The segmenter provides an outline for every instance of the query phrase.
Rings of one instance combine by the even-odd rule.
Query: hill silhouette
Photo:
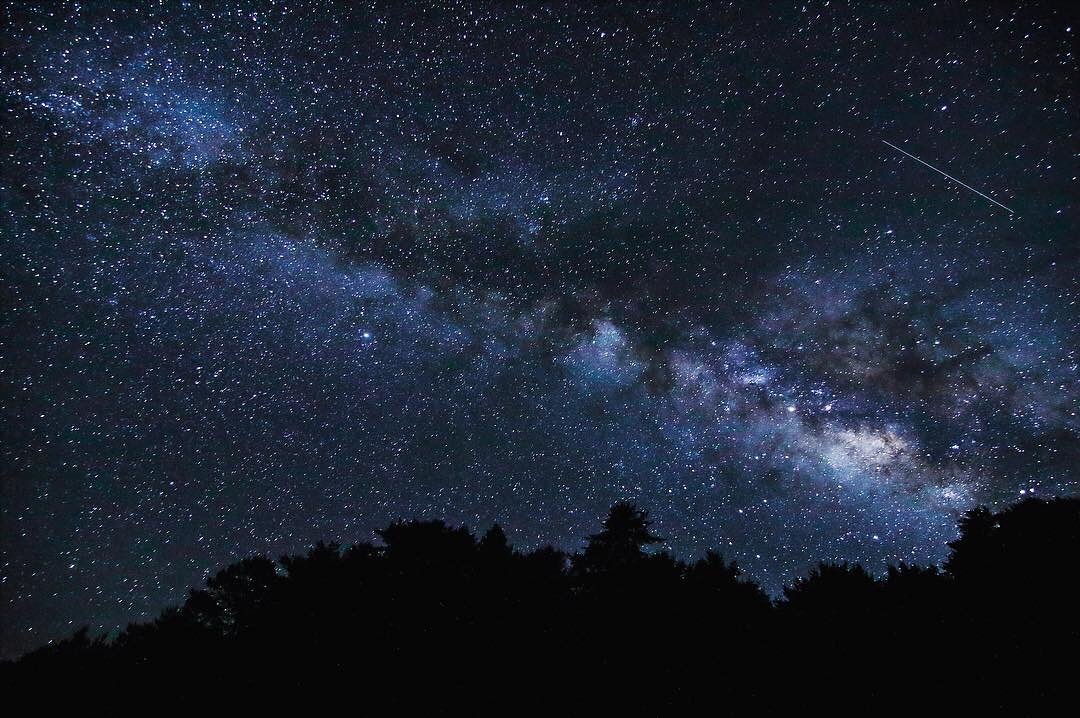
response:
[[[1075,578],[1080,564],[1080,499],[1028,500],[998,513],[981,508],[965,513],[943,568],[900,565],[875,578],[858,565],[822,563],[774,601],[717,552],[687,563],[650,547],[657,543],[646,512],[630,504],[617,504],[581,554],[570,555],[550,547],[528,552],[515,551],[497,524],[480,537],[438,521],[397,522],[378,532],[383,545],[319,543],[304,555],[247,558],[219,571],[179,607],[168,609],[151,623],[130,625],[110,640],[82,631],[1,667],[6,694],[48,695],[59,686],[79,697],[151,695],[151,700],[204,702],[224,691],[254,699],[276,696],[348,696],[359,709],[472,708],[511,713],[537,710],[663,713],[670,710],[770,711],[824,704],[872,709],[899,705],[1024,710],[1075,696],[1074,668],[1080,635]]]

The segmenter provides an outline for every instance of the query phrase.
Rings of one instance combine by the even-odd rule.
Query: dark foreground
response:
[[[131,625],[110,641],[80,633],[1,667],[6,696],[26,694],[43,706],[62,699],[102,709],[138,699],[146,710],[207,705],[224,693],[251,704],[345,699],[350,714],[390,708],[518,714],[537,711],[664,714],[680,710],[735,714],[825,707],[869,714],[907,708],[936,712],[943,708],[994,709],[1016,714],[1075,711],[1080,623],[1077,588],[1080,565],[1080,499],[1028,500],[996,515],[981,509],[966,514],[943,570],[901,566],[876,580],[857,566],[823,564],[774,603],[716,553],[690,564],[646,549],[655,540],[643,511],[618,504],[582,554],[569,556],[550,547],[529,553],[514,552],[497,526],[478,540],[466,530],[434,522],[398,523],[380,532],[384,546],[320,544],[303,556],[246,559],[219,572],[179,608],[167,610],[154,623]]]

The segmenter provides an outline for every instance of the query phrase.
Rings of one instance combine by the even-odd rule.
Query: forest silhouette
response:
[[[943,567],[894,566],[877,578],[858,565],[822,563],[773,600],[717,552],[688,563],[659,550],[647,513],[628,503],[616,504],[581,553],[570,555],[550,546],[527,552],[515,551],[497,524],[477,539],[469,530],[436,521],[397,522],[378,532],[381,543],[318,544],[304,555],[247,558],[221,570],[153,622],[131,625],[111,638],[90,636],[87,629],[1,666],[7,694],[71,690],[83,696],[143,694],[175,700],[205,700],[223,690],[257,697],[347,695],[357,708],[487,708],[507,713],[549,710],[653,713],[701,707],[725,713],[840,704],[873,713],[906,705],[931,709],[945,705],[1029,711],[1074,696],[1080,624],[1076,593],[1080,553],[1080,499],[1028,500],[996,513],[980,507],[963,515]]]

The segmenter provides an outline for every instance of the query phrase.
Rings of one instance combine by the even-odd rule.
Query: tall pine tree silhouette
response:
[[[576,567],[588,574],[620,569],[633,565],[644,558],[646,546],[664,541],[661,537],[654,535],[650,530],[651,522],[648,518],[648,513],[627,502],[621,502],[613,505],[602,525],[602,531],[589,537],[589,542]]]

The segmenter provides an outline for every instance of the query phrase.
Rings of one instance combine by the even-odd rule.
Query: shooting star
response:
[[[887,141],[882,140],[883,143],[924,165],[944,176],[948,179],[973,192],[1004,209],[1014,215],[1014,211],[991,197],[957,179],[897,146]]]

